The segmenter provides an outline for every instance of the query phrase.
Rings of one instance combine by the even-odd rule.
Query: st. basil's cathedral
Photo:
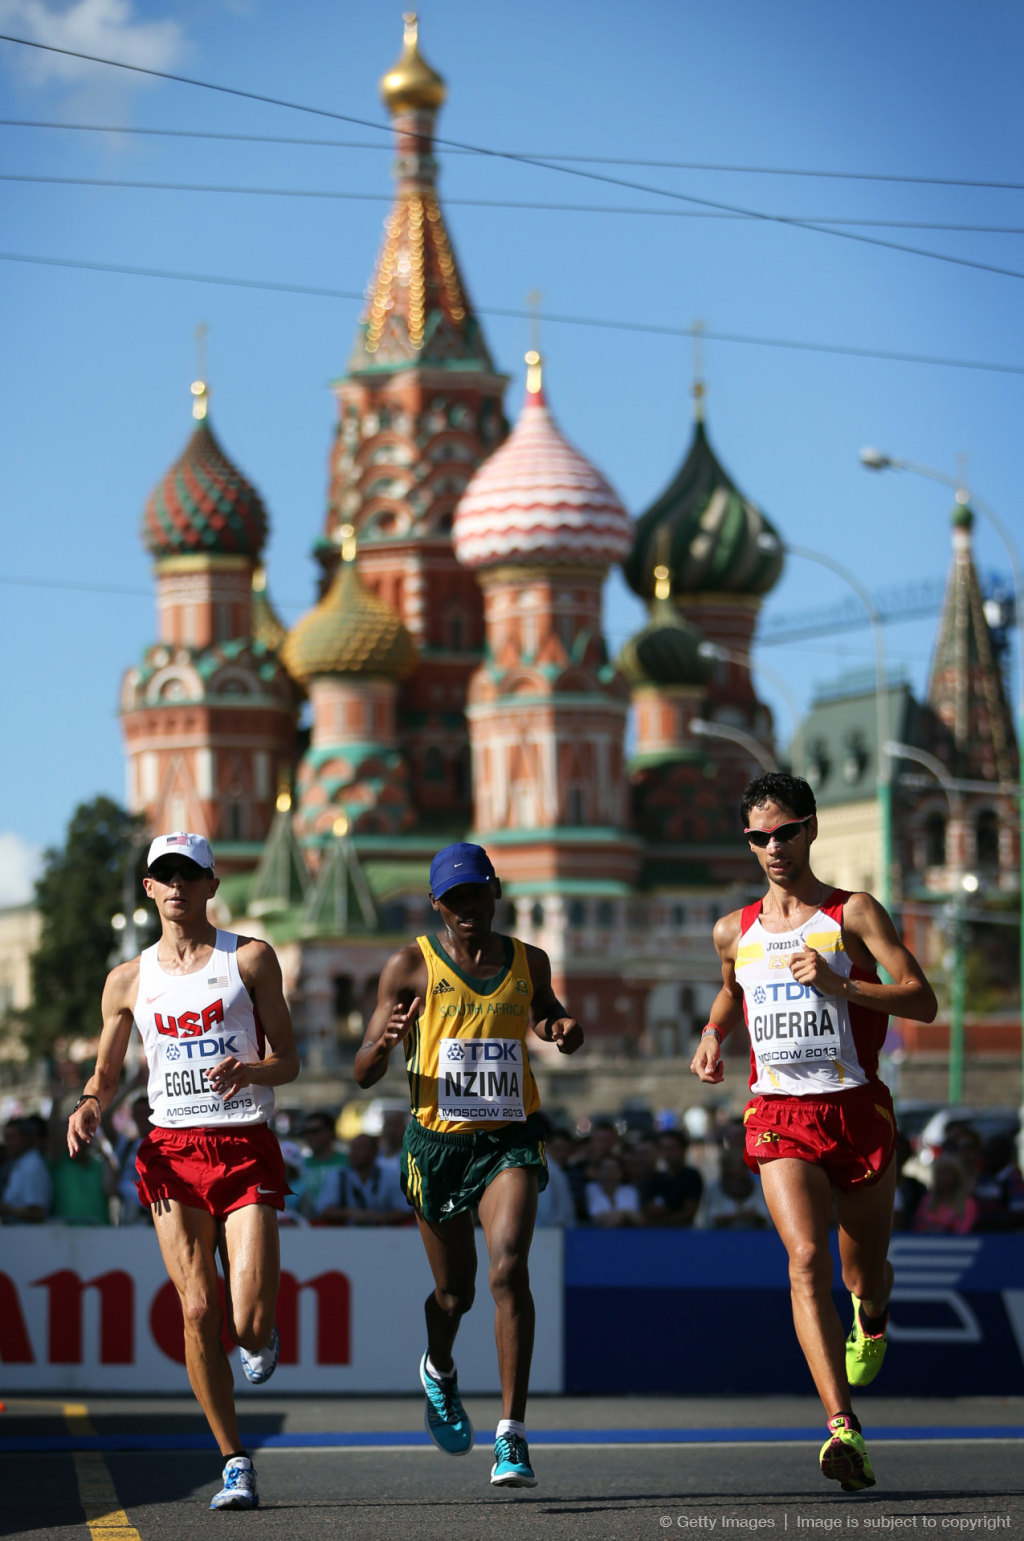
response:
[[[360,1036],[385,958],[434,919],[426,898],[430,855],[449,840],[468,838],[486,846],[504,885],[498,923],[549,952],[555,986],[594,1039],[660,1054],[683,1053],[719,985],[710,932],[716,916],[746,900],[757,875],[738,831],[738,795],[757,767],[743,739],[774,753],[772,714],[757,697],[749,662],[760,605],[782,572],[784,542],[718,463],[698,405],[691,443],[665,492],[635,520],[597,468],[560,433],[539,354],[528,353],[525,399],[511,429],[503,407],[507,379],[495,365],[463,279],[437,196],[433,133],[446,85],[420,53],[415,18],[407,18],[403,54],[380,84],[396,138],[395,196],[347,370],[335,386],[337,425],[329,454],[326,519],[314,549],[319,600],[289,632],[275,615],[261,558],[270,522],[257,490],[225,454],[211,427],[205,381],[193,385],[195,426],[184,451],[152,492],[143,517],[143,540],[154,561],[159,637],[121,684],[129,805],[151,829],[193,829],[209,836],[218,854],[220,923],[269,936],[278,948],[297,1031],[310,1067],[329,1071],[339,1063],[339,1041]],[[602,587],[615,564],[648,608],[648,622],[612,660],[602,634]],[[988,713],[1017,766],[1011,721],[987,680]]]

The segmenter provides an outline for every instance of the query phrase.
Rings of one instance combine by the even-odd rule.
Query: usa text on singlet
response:
[[[447,1131],[470,1130],[523,1121],[539,1107],[539,1096],[530,1066],[526,1043],[533,986],[524,947],[518,939],[502,937],[506,959],[496,974],[487,980],[467,977],[452,961],[433,937],[421,936],[416,939],[427,965],[428,985],[418,1021],[406,1039],[405,1052],[413,1114],[424,1127]]]
[[[743,991],[745,1017],[751,1041],[751,1090],[756,1094],[823,1095],[866,1083],[877,1076],[878,1056],[886,1034],[888,1017],[840,997],[821,994],[815,987],[795,981],[788,964],[792,956],[806,945],[818,952],[837,976],[877,981],[877,974],[854,966],[846,953],[842,928],[842,909],[849,892],[834,889],[818,910],[794,931],[768,932],[761,923],[761,900],[743,909],[735,972]]]
[[[166,974],[157,961],[158,943],[142,952],[134,1017],[142,1037],[149,1070],[148,1092],[153,1123],[159,1127],[230,1126],[268,1122],[274,1109],[273,1089],[249,1084],[225,1100],[210,1088],[204,1071],[230,1056],[244,1063],[256,1063],[264,1058],[265,1040],[260,1023],[238,969],[236,935],[218,930],[214,949],[204,968],[187,975]]]

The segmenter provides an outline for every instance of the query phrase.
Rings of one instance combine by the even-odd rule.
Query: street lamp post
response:
[[[964,872],[961,843],[963,822],[963,805],[960,785],[952,778],[943,762],[931,753],[891,740],[886,746],[889,757],[913,760],[922,765],[936,777],[946,798],[951,822],[958,825],[952,874],[950,916],[952,961],[950,971],[950,1037],[947,1099],[952,1106],[960,1103],[963,1093],[963,1070],[966,1006],[965,895],[978,891],[977,875]]]
[[[886,747],[889,737],[887,681],[883,619],[870,593],[848,569],[828,554],[799,545],[781,542],[774,534],[765,531],[758,539],[764,549],[782,549],[784,553],[802,558],[826,567],[846,582],[857,596],[866,611],[872,631],[875,663],[876,755],[876,794],[879,816],[881,851],[881,895],[884,908],[891,913],[893,852],[891,767]]]
[[[698,652],[701,656],[718,661],[736,664],[752,673],[761,673],[783,696],[789,710],[794,738],[793,770],[798,775],[802,770],[802,731],[800,717],[795,698],[786,680],[778,674],[753,661],[749,654],[736,651],[720,644],[705,640],[698,646]]]
[[[771,751],[751,734],[739,728],[699,718],[692,718],[689,724],[690,731],[699,736],[708,736],[722,738],[741,746],[759,763],[765,772],[775,771],[779,767]]]
[[[1021,1009],[1021,1055],[1022,1083],[1024,1083],[1024,796],[1021,757],[1024,753],[1024,634],[1021,629],[1024,624],[1024,580],[1016,547],[1005,525],[990,505],[968,493],[960,480],[936,469],[887,455],[876,448],[866,447],[859,452],[861,464],[873,471],[898,470],[911,472],[955,489],[959,498],[969,502],[971,507],[986,518],[1003,542],[1010,564],[1014,593],[1015,616],[1017,628],[1017,701],[1016,705],[1018,762],[1018,786],[1017,790],[1019,866],[1019,958]]]

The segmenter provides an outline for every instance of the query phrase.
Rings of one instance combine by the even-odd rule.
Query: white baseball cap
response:
[[[163,857],[179,856],[187,858],[212,874],[215,870],[214,856],[210,845],[206,838],[194,833],[178,831],[157,836],[150,845],[147,860],[147,867],[150,871],[156,862]]]

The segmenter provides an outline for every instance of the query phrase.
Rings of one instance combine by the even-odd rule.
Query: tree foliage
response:
[[[31,960],[32,1004],[25,1015],[25,1040],[35,1054],[50,1054],[63,1039],[99,1034],[101,991],[116,950],[116,934],[111,927],[112,916],[146,902],[141,882],[145,856],[144,819],[131,815],[109,798],[99,797],[78,807],[71,818],[64,847],[45,851],[43,873],[36,883],[35,902],[42,919],[40,943]]]

